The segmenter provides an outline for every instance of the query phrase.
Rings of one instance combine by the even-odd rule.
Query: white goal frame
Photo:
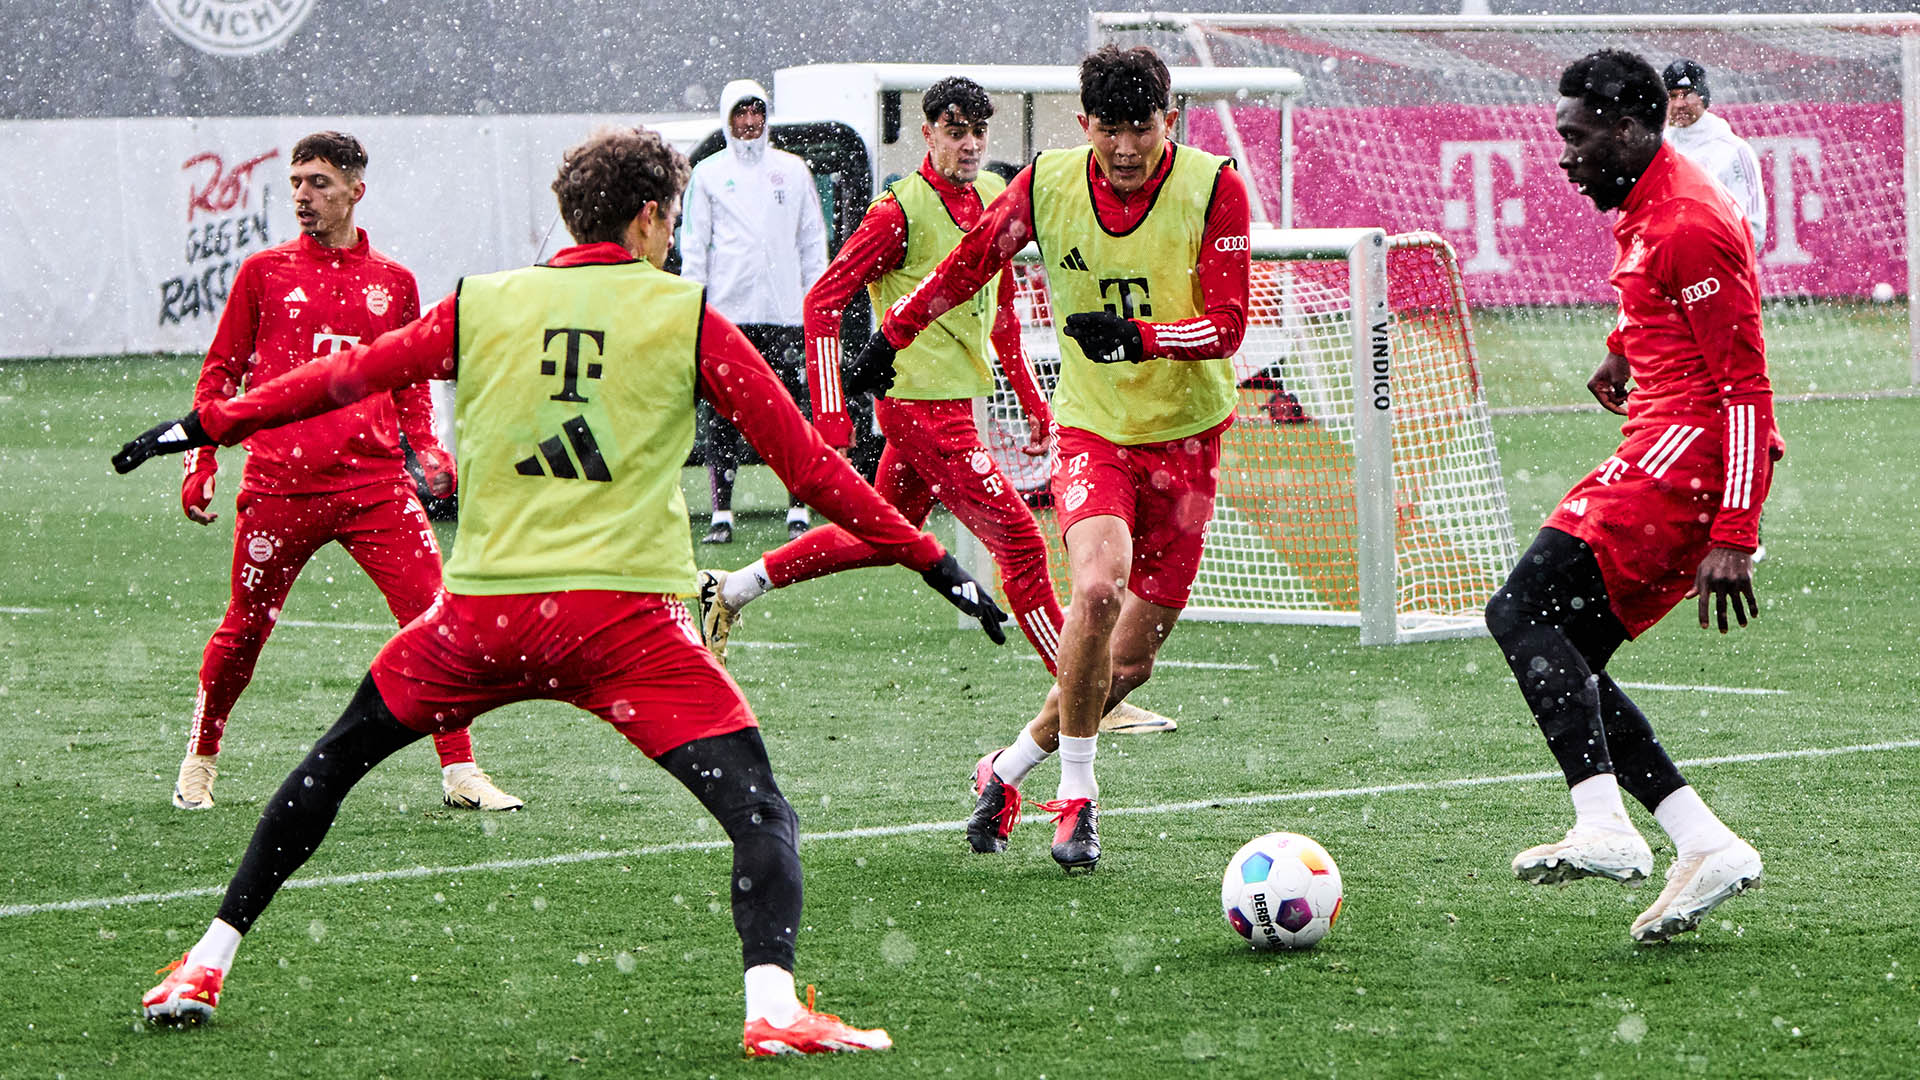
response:
[[[1352,390],[1352,437],[1358,603],[1355,611],[1314,608],[1235,607],[1212,600],[1200,588],[1182,616],[1198,620],[1358,627],[1362,644],[1389,644],[1487,634],[1480,611],[1442,613],[1398,610],[1402,584],[1397,541],[1395,465],[1393,451],[1398,384],[1396,320],[1389,303],[1388,252],[1400,246],[1435,247],[1443,253],[1448,272],[1449,303],[1459,319],[1466,362],[1476,364],[1466,304],[1449,245],[1433,233],[1417,233],[1391,237],[1382,229],[1283,229],[1255,227],[1249,242],[1254,261],[1345,261],[1351,329],[1345,350]],[[1497,507],[1494,544],[1505,570],[1518,556],[1506,491],[1494,458],[1488,498]],[[958,528],[957,557],[982,580],[995,580],[990,555],[964,528]],[[1029,360],[1058,359],[1051,346],[1052,329],[1027,325]],[[984,433],[989,430],[986,399],[975,399],[976,422]],[[1480,394],[1471,421],[1484,425],[1487,417],[1484,395]],[[1030,244],[1017,258],[1021,263],[1038,263],[1038,249]],[[1203,556],[1202,581],[1214,555]]]

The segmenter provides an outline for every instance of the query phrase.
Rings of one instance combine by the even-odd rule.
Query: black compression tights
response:
[[[383,702],[369,674],[336,724],[320,739],[269,800],[219,911],[219,917],[245,934],[289,876],[305,863],[326,835],[347,792],[380,761],[425,736],[400,724]]]
[[[802,910],[802,873],[797,848],[797,816],[777,787],[758,728],[751,728],[690,742],[659,757],[656,762],[682,783],[721,824],[734,844],[731,895],[733,918],[741,940],[745,968],[772,963],[788,971],[793,970],[796,933]]]
[[[791,971],[802,902],[801,870],[797,852],[797,817],[777,788],[759,731],[751,728],[682,745],[657,760],[718,819],[733,842],[732,906],[747,968],[771,962]],[[218,913],[220,918],[246,934],[284,882],[311,856],[329,829],[347,792],[380,761],[424,736],[398,723],[381,699],[369,675],[338,722],[317,743],[269,801]]]
[[[1622,787],[1650,810],[1686,783],[1660,744],[1646,718],[1604,670],[1627,634],[1611,610],[1601,572],[1589,545],[1568,533],[1543,528],[1486,609],[1486,621],[1570,786],[1601,773],[1615,772]]]

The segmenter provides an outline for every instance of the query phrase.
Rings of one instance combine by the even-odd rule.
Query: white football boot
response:
[[[454,768],[452,776],[443,772],[443,793],[445,805],[453,808],[489,811],[517,811],[526,806],[522,800],[502,791],[485,772],[475,766],[470,768]]]
[[[217,774],[216,756],[188,753],[182,761],[172,795],[172,803],[177,808],[188,810],[212,809],[214,803],[210,791]]]
[[[1637,831],[1575,825],[1560,841],[1532,847],[1516,855],[1511,866],[1517,878],[1536,884],[1557,884],[1587,877],[1601,877],[1621,883],[1635,883],[1645,879],[1652,870],[1652,854],[1649,846]]]
[[[1633,922],[1630,935],[1637,942],[1663,942],[1678,934],[1696,929],[1701,918],[1720,904],[1756,884],[1762,876],[1762,861],[1756,850],[1748,843],[1736,837],[1733,842],[1716,851],[1677,860],[1667,870],[1667,883],[1656,901]]]
[[[1174,719],[1122,701],[1104,715],[1100,722],[1099,731],[1105,733],[1146,733],[1177,730],[1178,724]]]
[[[724,666],[726,661],[727,644],[736,614],[720,596],[729,572],[720,570],[701,570],[697,572],[694,615],[701,639],[717,662]]]

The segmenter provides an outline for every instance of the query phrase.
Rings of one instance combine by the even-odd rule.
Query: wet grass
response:
[[[747,612],[732,668],[760,716],[786,792],[801,814],[809,890],[798,977],[821,986],[821,1007],[893,1031],[895,1053],[813,1067],[856,1076],[1654,1076],[1900,1075],[1920,1048],[1920,922],[1904,872],[1920,854],[1912,806],[1920,748],[1695,765],[1689,778],[1767,857],[1766,887],[1725,906],[1698,935],[1666,948],[1635,948],[1625,929],[1653,893],[1590,882],[1537,890],[1511,880],[1510,854],[1565,828],[1564,787],[1548,778],[1445,787],[1446,782],[1553,770],[1498,655],[1484,639],[1363,650],[1351,630],[1184,624],[1164,658],[1235,667],[1163,667],[1139,700],[1182,721],[1177,734],[1107,739],[1100,750],[1107,853],[1097,874],[1067,879],[1048,859],[1044,821],[1024,822],[1005,856],[972,856],[954,827],[860,839],[831,833],[960,819],[972,761],[1010,737],[1047,688],[1043,671],[1018,643],[995,650],[903,571],[868,570],[770,595]],[[528,811],[492,817],[446,810],[424,745],[370,775],[301,878],[423,867],[469,869],[285,891],[245,943],[217,1019],[201,1031],[154,1031],[136,1019],[137,996],[213,915],[215,895],[0,916],[0,974],[22,999],[0,1028],[5,1076],[709,1076],[768,1069],[740,1061],[738,951],[725,901],[727,855],[696,803],[609,730],[561,705],[504,708],[475,725],[477,754]],[[230,727],[214,811],[186,815],[168,806],[201,647],[223,608],[237,454],[226,452],[215,528],[192,526],[176,507],[177,473],[164,462],[116,479],[105,460],[125,436],[180,408],[190,374],[174,359],[0,366],[0,454],[11,488],[0,504],[0,714],[6,721],[0,765],[0,906],[220,888],[273,788],[344,703],[386,634],[379,596],[343,553],[329,548],[304,575]],[[1648,689],[1637,694],[1676,755],[1689,760],[1912,740],[1920,513],[1910,472],[1920,400],[1783,404],[1790,453],[1767,509],[1762,619],[1727,638],[1698,631],[1684,609],[1622,652],[1612,670],[1623,682],[1784,690],[1768,696]],[[1249,954],[1218,917],[1218,875],[1241,841],[1282,827],[1315,835],[1342,865],[1348,904],[1335,934],[1303,954]],[[1597,415],[1500,417],[1495,426],[1523,538],[1573,480],[1612,450],[1617,423]],[[785,536],[773,512],[745,518],[738,543],[701,557],[737,566]],[[1162,805],[1292,793],[1310,797],[1156,811]],[[1027,794],[1049,798],[1056,770],[1043,765]],[[1662,866],[1672,851],[1641,813]]]

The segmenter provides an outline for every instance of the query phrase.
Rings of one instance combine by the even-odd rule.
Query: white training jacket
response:
[[[734,103],[755,96],[771,105],[771,96],[753,80],[735,80],[724,87],[719,114],[727,146],[695,166],[683,201],[681,238],[682,276],[707,286],[707,303],[735,324],[803,325],[803,296],[827,266],[826,235],[818,192],[808,166],[799,156],[770,147],[767,132],[747,143],[733,137],[727,121]]]
[[[1765,189],[1757,156],[1748,143],[1733,133],[1727,121],[1707,110],[1692,124],[1685,127],[1666,126],[1665,140],[1710,175],[1732,194],[1745,213],[1757,254],[1764,248],[1768,216]]]

